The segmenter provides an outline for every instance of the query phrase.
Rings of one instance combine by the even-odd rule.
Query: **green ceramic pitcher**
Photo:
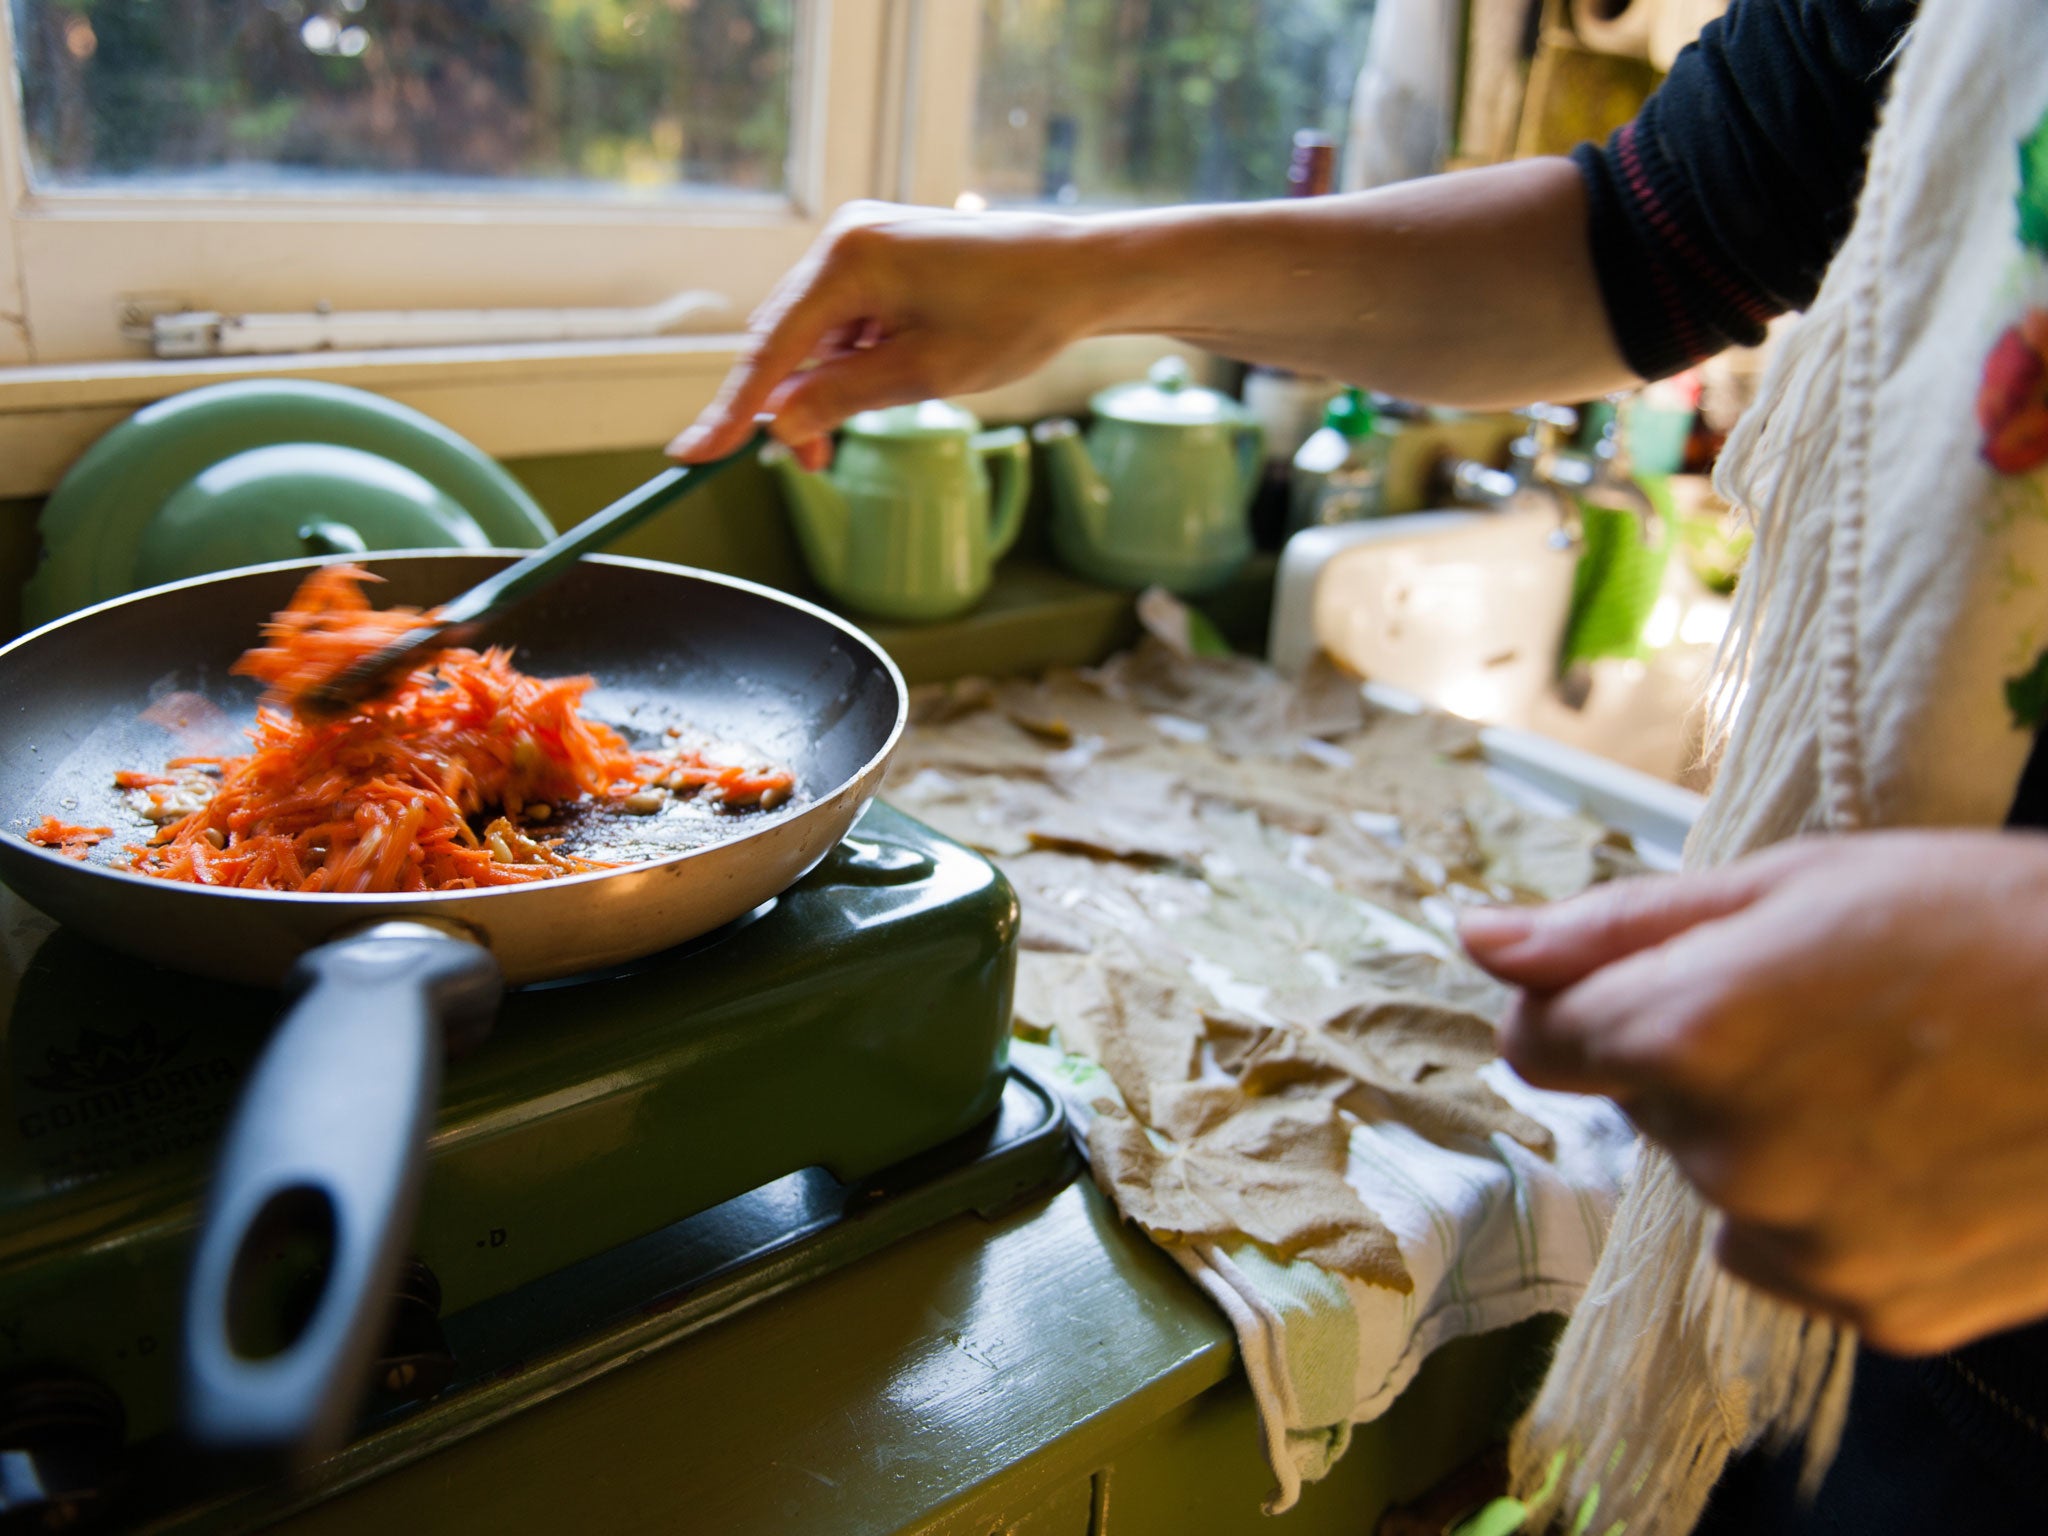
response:
[[[762,459],[780,481],[804,556],[815,579],[833,598],[876,618],[932,620],[954,616],[973,606],[988,591],[995,563],[1017,538],[1028,492],[1029,450],[1022,428],[983,432],[974,415],[941,400],[857,414],[846,423],[830,470],[819,475],[805,471],[779,445],[763,450]]]
[[[1046,454],[1052,501],[1053,545],[1067,565],[1092,579],[1132,589],[1156,584],[1185,595],[1209,591],[1227,581],[1252,553],[1248,511],[1263,468],[1261,430],[1236,400],[1190,382],[1187,365],[1176,356],[1155,363],[1146,381],[1103,390],[1091,399],[1093,421],[1084,439],[1071,420],[1042,421],[1032,434]]]

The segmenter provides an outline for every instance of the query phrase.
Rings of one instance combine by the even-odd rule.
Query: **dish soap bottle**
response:
[[[1294,457],[1287,533],[1377,516],[1384,510],[1384,485],[1390,439],[1380,428],[1374,407],[1358,388],[1347,388],[1328,403],[1323,426],[1310,436]]]
[[[1275,549],[1285,536],[1289,499],[1289,470],[1296,451],[1315,430],[1328,398],[1339,388],[1338,381],[1260,365],[1246,371],[1241,401],[1264,432],[1266,471],[1250,512],[1254,542],[1259,548]],[[1331,136],[1310,129],[1295,133],[1286,189],[1290,198],[1328,195],[1334,188],[1336,149]]]

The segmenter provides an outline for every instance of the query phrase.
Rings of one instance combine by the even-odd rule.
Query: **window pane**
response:
[[[39,186],[278,192],[508,192],[655,194],[706,189],[774,195],[786,187],[796,0],[13,0],[32,171]]]
[[[1284,194],[1292,134],[1300,128],[1322,129],[1342,141],[1344,122],[1371,18],[1373,0],[984,0],[983,44],[973,150],[973,186],[994,202],[1149,203],[1257,198]]]

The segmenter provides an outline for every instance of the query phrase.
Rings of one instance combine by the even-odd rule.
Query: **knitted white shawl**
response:
[[[1724,456],[1722,491],[1754,517],[1759,532],[1719,690],[1732,722],[1711,800],[1687,851],[1691,867],[1715,865],[1794,834],[1896,825],[1997,825],[2004,819],[2032,737],[2025,704],[2048,638],[2048,494],[2040,469],[1986,446],[2018,396],[2048,401],[2024,365],[2021,335],[2048,337],[2048,259],[2023,237],[2021,147],[2048,119],[2048,4],[2040,0],[1926,0],[1895,74],[1854,227],[1811,311],[1794,332]],[[1549,1516],[1601,1534],[1624,1522],[1628,1536],[1677,1536],[1691,1530],[1728,1456],[1750,1445],[1806,1442],[1809,1482],[1826,1469],[1846,1411],[1855,1341],[1850,1331],[1767,1299],[1724,1274],[1711,1256],[1716,1220],[1663,1155],[1651,1151],[1624,1201],[1598,1271],[1512,1448],[1517,1491]]]

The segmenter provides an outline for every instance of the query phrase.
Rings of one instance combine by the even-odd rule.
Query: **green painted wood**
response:
[[[942,681],[965,675],[996,676],[1034,674],[1052,667],[1091,666],[1137,639],[1139,629],[1133,595],[1095,585],[1047,561],[1020,558],[1000,566],[991,590],[974,611],[957,619],[930,625],[867,624],[866,629],[887,649],[912,684]],[[1276,560],[1271,556],[1256,557],[1226,587],[1196,602],[1239,651],[1263,652]]]
[[[471,1531],[721,1532],[721,1536],[1238,1536],[1361,1536],[1389,1502],[1413,1497],[1499,1433],[1512,1385],[1541,1355],[1549,1331],[1538,1323],[1441,1349],[1386,1419],[1359,1430],[1351,1453],[1276,1526],[1259,1508],[1270,1487],[1252,1405],[1226,1324],[1179,1270],[1084,1182],[994,1223],[964,1216],[452,1448],[327,1503],[282,1527],[297,1536],[403,1527],[412,1536]]]
[[[757,462],[744,462],[668,516],[635,530],[617,543],[615,552],[694,566],[757,581],[816,600],[822,595],[809,577],[772,477]],[[571,527],[670,466],[658,451],[563,456],[511,461],[505,466],[539,502],[559,529]]]
[[[1433,1353],[1409,1389],[1382,1419],[1356,1428],[1351,1448],[1325,1480],[1305,1486],[1299,1504],[1276,1522],[1257,1506],[1272,1481],[1262,1456],[1255,1403],[1241,1373],[1161,1419],[1142,1440],[1117,1452],[1101,1477],[1101,1521],[1091,1536],[1348,1536],[1366,1536],[1390,1505],[1414,1499],[1504,1433],[1510,1413],[1547,1353],[1556,1327],[1547,1319],[1454,1342]]]
[[[995,1223],[962,1217],[507,1423],[501,1428],[341,1497],[282,1527],[295,1533],[530,1531],[717,1532],[724,1536],[873,1536],[912,1531],[1007,1530],[1089,1475],[1111,1452],[1230,1375],[1235,1354],[1227,1327],[1166,1256],[1116,1220],[1093,1185],[1079,1184]]]
[[[1066,1486],[1003,1531],[1002,1536],[1092,1536],[1095,1511],[1096,1479],[1090,1478]],[[975,1536],[982,1536],[983,1527],[975,1526]]]
[[[35,522],[41,506],[40,500],[0,500],[0,640],[9,639],[22,632],[21,607],[22,589],[33,570],[39,553],[39,537]]]

